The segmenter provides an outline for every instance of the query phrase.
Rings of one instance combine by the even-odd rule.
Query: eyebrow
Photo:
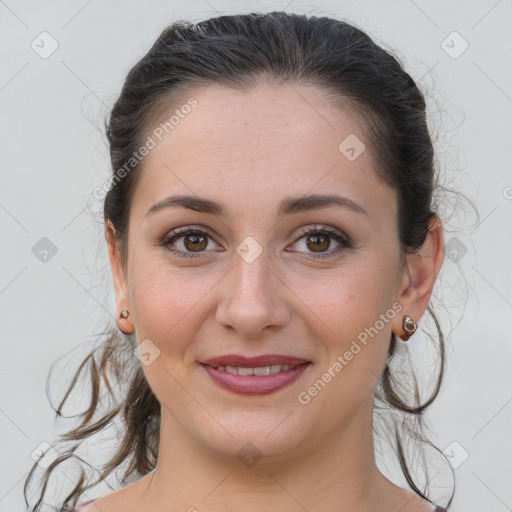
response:
[[[328,208],[334,206],[352,210],[359,213],[362,213],[369,217],[368,212],[360,205],[347,197],[334,194],[328,194],[324,195],[316,194],[297,197],[286,197],[281,203],[278,210],[278,215],[285,215],[289,214]],[[206,213],[221,216],[227,216],[227,210],[224,205],[209,199],[191,195],[178,195],[174,196],[170,196],[151,206],[147,212],[146,217],[153,213],[172,207],[181,207],[202,213]]]

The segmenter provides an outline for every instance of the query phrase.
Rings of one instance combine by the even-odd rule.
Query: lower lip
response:
[[[246,376],[236,375],[223,371],[218,370],[211,366],[203,364],[203,366],[209,375],[216,384],[225,389],[238,394],[247,395],[263,395],[271,393],[283,388],[289,385],[299,378],[299,377],[312,363],[304,363],[291,370],[270,375],[260,376],[252,375]]]

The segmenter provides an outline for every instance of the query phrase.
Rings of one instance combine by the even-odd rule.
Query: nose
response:
[[[269,258],[264,250],[257,259],[251,262],[246,261],[237,254],[234,254],[233,267],[223,282],[221,290],[221,299],[216,312],[216,319],[219,324],[230,330],[236,331],[240,338],[262,338],[266,331],[284,326],[289,321],[291,308],[287,299],[290,291],[278,274],[277,269],[271,268]]]

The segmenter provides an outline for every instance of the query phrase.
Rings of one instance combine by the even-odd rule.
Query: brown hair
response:
[[[432,206],[436,184],[433,144],[427,127],[425,102],[422,92],[397,59],[378,45],[366,34],[347,22],[321,17],[273,12],[269,13],[217,17],[196,24],[177,22],[165,29],[148,52],[130,71],[106,124],[113,173],[112,184],[104,200],[104,221],[110,220],[115,228],[118,247],[124,264],[126,257],[129,209],[141,167],[138,163],[120,180],[113,180],[116,174],[140,147],[154,119],[190,86],[217,83],[234,88],[249,88],[266,76],[279,81],[294,81],[318,86],[362,117],[372,149],[378,157],[380,177],[397,191],[399,236],[403,252],[413,252],[422,246],[428,232],[429,223],[436,214]],[[81,442],[110,425],[119,417],[124,421],[124,428],[114,455],[104,466],[95,482],[83,474],[72,491],[63,501],[63,505],[76,505],[81,494],[101,481],[124,464],[123,480],[136,474],[143,476],[155,468],[159,446],[160,404],[147,383],[138,360],[132,355],[137,343],[133,336],[122,335],[109,322],[105,340],[91,351],[79,366],[57,410],[58,416],[83,371],[88,369],[92,396],[79,425],[62,436],[62,442],[72,442],[73,446],[46,468],[42,491],[32,510],[40,511],[51,474],[60,463],[72,456]],[[406,399],[405,387],[393,373],[393,362],[396,358],[396,337],[392,334],[387,362],[376,391],[376,407],[401,412],[405,418],[414,418],[414,428],[408,428],[393,414],[393,427],[398,459],[408,483],[417,494],[428,500],[428,490],[422,492],[412,476],[404,449],[403,435],[410,435],[418,444],[429,443],[422,431],[422,415],[439,393],[445,364],[445,341],[438,321],[430,305],[427,310],[436,326],[439,368],[431,395],[422,402],[416,379],[412,377],[413,399]],[[98,419],[102,381],[114,403]],[[114,387],[126,381],[128,385],[120,398],[115,397]],[[27,504],[27,489],[37,463],[26,480],[24,490]]]

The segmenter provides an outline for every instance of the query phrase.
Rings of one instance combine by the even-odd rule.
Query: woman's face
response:
[[[375,161],[360,124],[331,105],[317,89],[297,84],[261,85],[243,93],[212,85],[192,94],[198,105],[167,130],[146,157],[130,210],[127,266],[117,295],[134,320],[137,342],[143,344],[143,371],[162,408],[162,429],[177,429],[187,438],[222,455],[235,455],[251,446],[257,453],[278,458],[303,453],[350,428],[369,433],[374,388],[383,369],[392,329],[400,335],[402,312],[399,300],[408,282],[400,263],[396,193],[377,177]],[[159,202],[187,195],[189,208],[178,203],[151,210]],[[200,233],[180,233],[169,243],[177,230],[190,228]],[[320,200],[318,196],[338,197],[337,201]]]

